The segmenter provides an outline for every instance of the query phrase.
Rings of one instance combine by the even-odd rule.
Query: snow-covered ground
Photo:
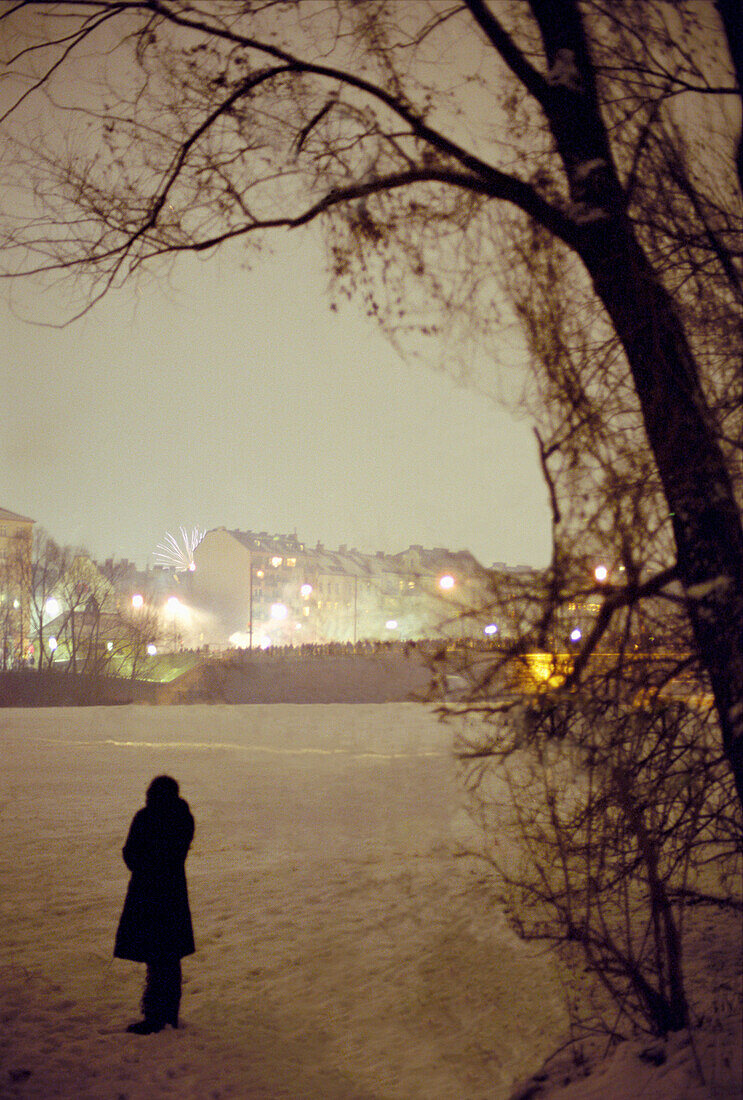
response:
[[[565,1038],[566,1019],[560,985],[549,957],[517,941],[492,903],[481,875],[451,854],[467,828],[450,753],[451,734],[422,705],[399,703],[378,705],[126,707],[0,710],[0,1097],[208,1100],[500,1100],[532,1073]],[[197,820],[197,834],[187,865],[197,953],[184,961],[183,1027],[145,1038],[123,1030],[137,1015],[143,967],[111,958],[113,936],[128,878],[119,850],[151,776],[165,771],[176,776]],[[697,1085],[689,1043],[670,1048],[664,1066],[638,1058],[643,1047],[621,1049],[593,1075],[562,1090],[563,1071],[551,1080],[549,1097],[672,1100],[739,1096],[731,1002],[714,1013],[700,1052],[709,1084]],[[708,933],[697,935],[702,980],[709,950],[722,970],[736,966],[728,923],[710,920]]]

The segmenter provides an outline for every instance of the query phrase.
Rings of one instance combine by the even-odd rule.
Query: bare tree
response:
[[[136,680],[150,651],[150,647],[160,643],[162,635],[162,618],[158,610],[150,604],[144,604],[138,608],[129,606],[119,610],[119,640],[117,648],[118,665],[121,670],[128,670],[130,680]]]
[[[85,551],[79,550],[73,554],[61,579],[59,588],[63,607],[63,619],[57,642],[64,645],[69,661],[68,668],[71,673],[99,677],[109,670],[121,643],[121,623],[117,608],[114,588],[110,580],[103,575]]]
[[[638,467],[621,472],[614,487],[619,510],[650,521],[661,571],[654,579],[636,545],[627,547],[626,578],[601,605],[599,631],[649,586],[659,588],[672,572],[694,647],[711,685],[725,753],[743,800],[743,532],[736,489],[740,471],[741,229],[740,136],[726,111],[740,106],[741,43],[733,4],[653,0],[534,0],[328,3],[216,0],[208,5],[173,0],[13,4],[6,13],[6,121],[16,139],[17,173],[4,223],[7,274],[68,271],[85,280],[89,301],[161,258],[213,249],[230,240],[260,243],[266,233],[321,221],[327,231],[331,271],[338,291],[360,294],[370,312],[398,334],[409,322],[441,339],[443,326],[461,324],[486,338],[499,318],[498,274],[516,258],[523,288],[552,262],[545,238],[555,243],[573,325],[569,343],[584,344],[578,372],[539,352],[541,407],[579,395],[571,428],[607,398],[615,416],[596,417],[593,440],[606,459],[648,449],[652,507],[644,506]],[[542,452],[559,526],[557,546],[591,529],[577,507],[571,530],[561,496],[590,498],[591,461],[555,474],[569,440],[556,425]],[[26,137],[39,96],[55,124]],[[557,553],[551,584],[561,587],[561,553]]]
[[[30,631],[31,597],[29,585],[29,569],[31,553],[30,535],[20,529],[11,538],[7,546],[0,555],[0,634],[2,638],[2,670],[21,662],[25,663]]]
[[[28,588],[30,593],[32,625],[35,645],[39,648],[36,657],[36,666],[40,674],[45,663],[50,664],[53,655],[48,646],[49,639],[46,632],[47,624],[58,618],[61,610],[57,597],[61,595],[61,588],[69,563],[69,551],[60,547],[50,535],[41,527],[34,528],[32,549],[28,565]]]
[[[598,693],[592,690],[535,695],[522,704],[459,727],[457,746],[476,830],[466,850],[492,866],[494,890],[521,937],[551,943],[571,968],[578,953],[598,982],[578,1010],[576,1022],[586,1027],[586,1006],[593,1002],[595,1014],[590,1022],[616,1038],[638,1028],[661,1036],[696,1022],[695,1005],[689,1000],[684,963],[684,936],[689,904],[702,903],[735,909],[743,907],[739,887],[741,867],[740,816],[732,780],[712,737],[709,712],[680,700],[661,698],[642,703]]]

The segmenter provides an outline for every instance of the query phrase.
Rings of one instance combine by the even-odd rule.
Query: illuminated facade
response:
[[[405,640],[442,635],[456,636],[482,632],[483,624],[462,621],[462,613],[481,609],[487,601],[490,575],[467,551],[456,552],[412,546],[400,554],[368,554],[343,546],[333,551],[319,544],[311,548],[295,535],[283,535],[217,528],[206,533],[194,552],[194,571],[182,576],[190,604],[212,620],[205,641],[249,647],[272,645],[379,640]]]

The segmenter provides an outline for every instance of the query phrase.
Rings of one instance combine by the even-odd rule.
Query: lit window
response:
[[[271,564],[274,568],[278,568],[282,563],[283,559],[279,556],[275,556],[271,558]]]
[[[295,567],[296,565],[296,558],[287,558],[286,563],[287,567]]]

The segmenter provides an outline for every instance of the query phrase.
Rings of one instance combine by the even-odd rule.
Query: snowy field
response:
[[[466,827],[454,778],[449,732],[419,704],[131,707],[0,710],[0,1097],[118,1100],[209,1100],[501,1100],[565,1038],[563,996],[551,962],[513,937],[476,874],[450,855]],[[151,777],[164,771],[176,776],[197,820],[196,838],[187,864],[197,953],[184,961],[183,1027],[145,1038],[125,1033],[125,1025],[137,1017],[144,968],[111,957],[113,937],[128,879],[119,851]],[[686,1048],[658,1069],[624,1049],[602,1077],[550,1092],[549,1096],[662,1099],[735,1096],[718,1065],[716,1089],[687,1088],[691,1055]],[[729,1020],[715,1055],[720,1066],[729,1056]],[[721,940],[719,965],[730,965]]]

